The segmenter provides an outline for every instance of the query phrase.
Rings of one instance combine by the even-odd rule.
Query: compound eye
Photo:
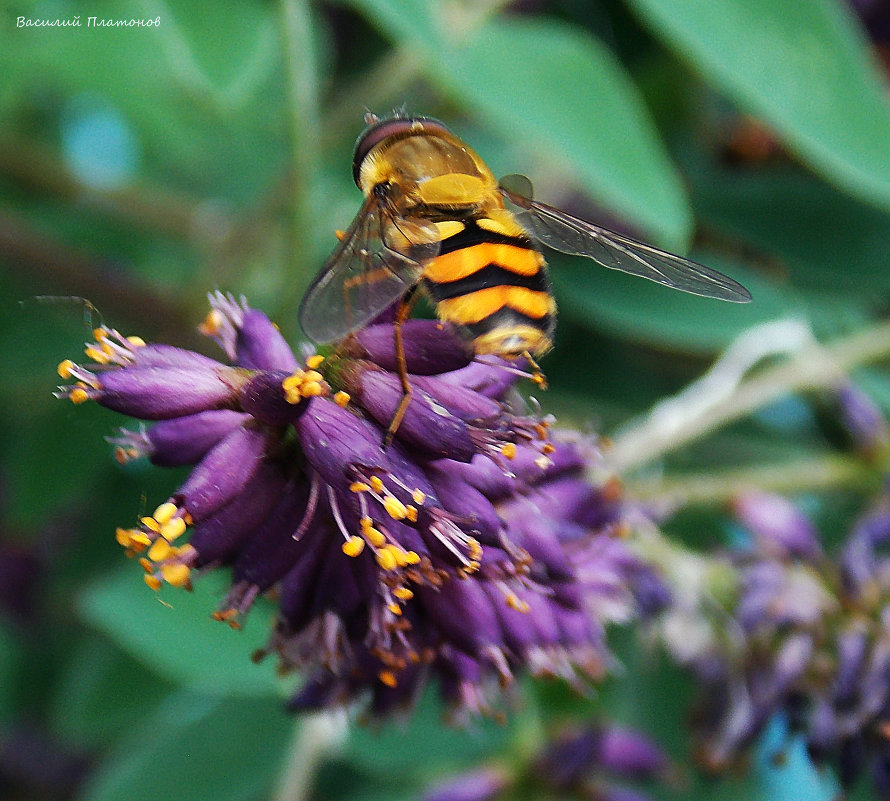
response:
[[[361,166],[368,153],[381,142],[391,138],[400,138],[420,134],[450,133],[447,127],[441,122],[433,118],[423,117],[400,117],[396,116],[374,122],[361,133],[356,142],[353,161],[353,178],[358,186]]]

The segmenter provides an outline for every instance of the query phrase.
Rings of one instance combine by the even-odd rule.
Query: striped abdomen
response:
[[[490,353],[505,356],[515,356],[527,352],[538,356],[551,348],[556,308],[550,290],[545,260],[526,237],[508,235],[498,232],[503,226],[486,219],[447,224],[462,226],[460,230],[442,240],[439,255],[424,269],[423,284],[436,305],[437,314],[441,320],[452,323],[472,342],[477,353]]]

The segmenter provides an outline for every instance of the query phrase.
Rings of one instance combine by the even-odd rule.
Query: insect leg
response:
[[[411,399],[412,390],[408,379],[407,368],[402,332],[402,325],[409,315],[417,296],[418,285],[414,284],[403,297],[397,309],[394,324],[396,361],[403,392],[401,399],[384,438],[384,448],[389,446],[403,419]]]
[[[522,355],[527,361],[529,365],[531,373],[531,380],[543,390],[546,390],[548,386],[546,377],[537,363],[528,351],[524,351]]]

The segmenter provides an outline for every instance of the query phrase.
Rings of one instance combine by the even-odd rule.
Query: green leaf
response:
[[[386,722],[373,729],[362,727],[353,730],[344,756],[356,767],[391,776],[397,772],[405,778],[427,780],[436,772],[446,775],[455,769],[477,763],[507,743],[518,719],[518,712],[511,718],[509,727],[487,720],[476,722],[471,730],[445,725],[443,721],[443,709],[433,689],[429,687],[408,720]]]
[[[602,269],[580,260],[562,263],[562,257],[555,257],[559,262],[552,271],[556,297],[562,311],[576,322],[639,342],[647,342],[661,348],[674,347],[687,352],[709,352],[723,347],[750,325],[772,319],[790,312],[789,300],[768,283],[733,266],[725,265],[710,257],[702,261],[738,279],[750,290],[754,300],[747,304],[734,304],[695,296],[672,290],[638,278]]]
[[[890,272],[887,268],[887,233],[890,228],[890,213],[844,194],[810,174],[795,170],[781,169],[746,173],[710,171],[694,174],[696,207],[703,222],[724,229],[766,253],[778,257],[789,270],[794,284],[830,290],[843,289],[880,299],[890,288]]]
[[[828,0],[630,0],[632,4],[657,35],[671,43],[739,104],[768,121],[787,141],[788,145],[816,170],[857,197],[890,208],[890,107],[886,98],[887,88],[849,11],[842,2]]]
[[[92,634],[79,640],[64,667],[60,681],[55,690],[51,708],[53,731],[65,741],[91,748],[104,747],[130,728],[134,720],[141,719],[145,712],[146,698],[162,697],[173,689],[171,685],[154,676],[128,654],[113,647],[99,636]]]
[[[83,801],[156,801],[161,798],[182,801],[245,801],[265,797],[281,762],[293,722],[277,701],[253,699],[220,699],[180,691],[168,697],[153,714],[145,718],[114,750],[91,777],[78,797]]]
[[[110,636],[118,645],[144,663],[175,682],[209,693],[243,696],[280,695],[280,686],[275,677],[274,660],[268,659],[258,665],[250,661],[253,651],[264,644],[271,624],[271,608],[262,602],[253,610],[244,631],[234,631],[209,617],[227,590],[225,574],[209,573],[198,578],[193,593],[165,586],[158,595],[142,583],[137,566],[132,564],[110,576],[97,581],[80,596],[79,607],[83,618],[91,625]]]
[[[576,185],[671,248],[684,247],[692,229],[692,217],[679,175],[667,154],[638,91],[610,50],[591,37],[558,22],[499,18],[480,28],[465,42],[443,52],[430,65],[435,77],[508,138],[520,137],[528,152],[542,155]]]

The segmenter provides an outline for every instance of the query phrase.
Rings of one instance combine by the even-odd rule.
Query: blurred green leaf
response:
[[[162,698],[174,688],[125,652],[112,647],[97,635],[81,638],[67,662],[54,695],[51,710],[54,732],[67,741],[83,747],[104,747],[128,729],[132,721],[142,717],[146,709],[146,698]]]
[[[138,566],[130,564],[116,573],[95,581],[79,598],[79,610],[88,623],[108,635],[122,648],[169,679],[202,692],[238,696],[280,696],[280,683],[275,679],[274,660],[268,659],[258,665],[251,662],[251,654],[264,644],[271,625],[271,608],[261,601],[252,611],[244,631],[234,631],[209,617],[227,591],[227,576],[211,572],[198,578],[193,593],[165,586],[158,595],[142,583]]]
[[[557,258],[559,262],[552,271],[557,299],[564,314],[579,323],[639,342],[646,342],[661,348],[675,348],[688,352],[710,352],[725,346],[748,326],[787,314],[791,308],[788,297],[773,286],[754,275],[711,258],[703,259],[707,264],[736,278],[748,288],[754,299],[750,304],[736,304],[707,299],[668,289],[645,280],[603,269],[586,261]]]
[[[443,52],[433,65],[438,79],[509,137],[521,137],[529,152],[543,156],[576,185],[671,247],[683,247],[691,234],[692,218],[684,190],[637,90],[611,51],[592,37],[555,21],[500,18],[489,22],[451,52]]]
[[[444,710],[433,688],[428,687],[409,720],[387,722],[373,728],[363,727],[353,729],[344,755],[354,766],[378,773],[390,775],[397,771],[404,776],[409,773],[414,780],[427,780],[436,773],[445,775],[461,766],[477,763],[507,743],[518,721],[518,712],[510,721],[510,726],[501,725],[489,720],[476,722],[471,729],[447,725],[443,718]]]
[[[0,721],[12,719],[14,710],[17,704],[17,674],[21,667],[22,650],[20,638],[10,625],[0,620]]]
[[[193,693],[179,692],[167,697],[155,712],[142,718],[139,724],[112,751],[78,796],[81,801],[156,801],[161,798],[182,801],[251,801],[266,796],[281,762],[293,722],[276,700],[213,698]]]
[[[664,38],[694,63],[708,80],[721,87],[743,107],[767,120],[799,155],[815,169],[857,197],[890,209],[890,105],[887,100],[887,87],[870,56],[863,36],[845,3],[835,0],[633,0],[632,4],[657,36]]]
[[[890,214],[842,193],[813,176],[798,170],[783,168],[750,172],[709,170],[692,173],[696,184],[695,205],[702,222],[730,232],[788,267],[794,283],[826,290],[839,289],[853,290],[866,298],[880,299],[890,287],[890,272],[887,268]]]

